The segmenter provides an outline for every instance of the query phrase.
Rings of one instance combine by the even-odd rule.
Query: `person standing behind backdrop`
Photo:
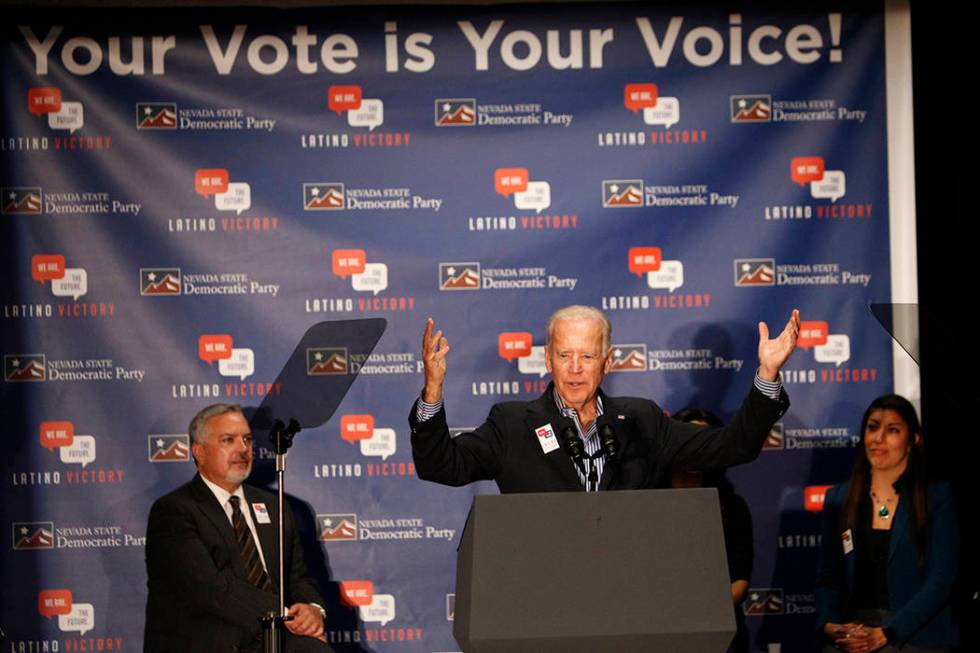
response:
[[[675,469],[672,474],[671,488],[716,488],[718,491],[727,561],[731,586],[731,593],[736,623],[736,633],[728,649],[729,653],[748,653],[750,644],[742,604],[747,594],[754,558],[754,545],[751,513],[745,500],[735,492],[735,488],[725,475],[725,470]],[[722,425],[721,420],[711,412],[688,406],[672,416],[679,421],[713,427]]]

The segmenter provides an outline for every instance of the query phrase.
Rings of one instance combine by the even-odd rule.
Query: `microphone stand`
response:
[[[288,427],[280,420],[275,420],[270,433],[270,439],[276,458],[276,472],[278,493],[278,613],[271,611],[261,619],[263,631],[263,653],[283,653],[283,631],[285,622],[293,618],[286,614],[284,588],[284,478],[286,453],[291,446],[293,438],[301,429],[297,419],[290,419]]]
[[[596,461],[604,456],[605,452],[601,449],[592,454],[587,456],[589,463],[589,469],[587,479],[587,484],[591,484],[593,493],[598,491],[598,475]]]

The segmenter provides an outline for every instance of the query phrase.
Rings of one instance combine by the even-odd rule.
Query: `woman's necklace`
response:
[[[894,503],[895,499],[894,497],[881,499],[878,498],[873,489],[870,491],[870,495],[874,503],[879,505],[877,513],[879,517],[886,520],[890,518],[892,512],[888,504]]]

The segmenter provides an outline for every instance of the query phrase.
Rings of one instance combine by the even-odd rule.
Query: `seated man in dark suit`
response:
[[[146,553],[149,592],[143,650],[148,653],[227,652],[259,652],[263,650],[260,618],[278,610],[277,580],[274,571],[278,566],[278,504],[276,495],[244,484],[252,467],[252,436],[247,422],[238,405],[216,404],[201,410],[191,422],[189,432],[198,473],[191,481],[156,501],[151,508],[147,530]],[[286,622],[286,651],[331,651],[323,642],[325,613],[317,586],[307,574],[292,514],[287,505],[284,523],[285,563],[285,600],[291,620]]]
[[[770,340],[767,325],[759,323],[758,367],[753,387],[729,425],[719,428],[687,424],[670,418],[653,402],[642,398],[606,396],[599,386],[612,361],[610,320],[599,310],[588,306],[570,306],[557,311],[548,322],[545,362],[553,381],[537,401],[496,403],[484,424],[471,433],[450,437],[442,397],[449,343],[429,318],[423,337],[422,354],[426,381],[421,397],[414,402],[409,418],[413,456],[419,478],[456,486],[479,480],[495,480],[501,492],[584,491],[669,487],[673,468],[723,468],[755,459],[774,422],[785,413],[789,403],[779,381],[779,371],[794,350],[800,326],[799,312],[794,310],[782,333]]]

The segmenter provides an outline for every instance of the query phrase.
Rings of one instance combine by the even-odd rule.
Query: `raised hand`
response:
[[[760,365],[759,370],[760,377],[769,381],[775,381],[781,368],[795,349],[800,328],[800,317],[798,309],[794,309],[790,318],[782,332],[775,339],[770,339],[767,325],[763,322],[758,323],[759,335],[758,357]]]
[[[450,349],[448,342],[440,329],[433,334],[434,322],[430,316],[427,320],[422,342],[422,356],[424,368],[425,385],[423,393],[423,400],[428,403],[436,403],[442,399],[442,391],[447,369],[446,357]]]

